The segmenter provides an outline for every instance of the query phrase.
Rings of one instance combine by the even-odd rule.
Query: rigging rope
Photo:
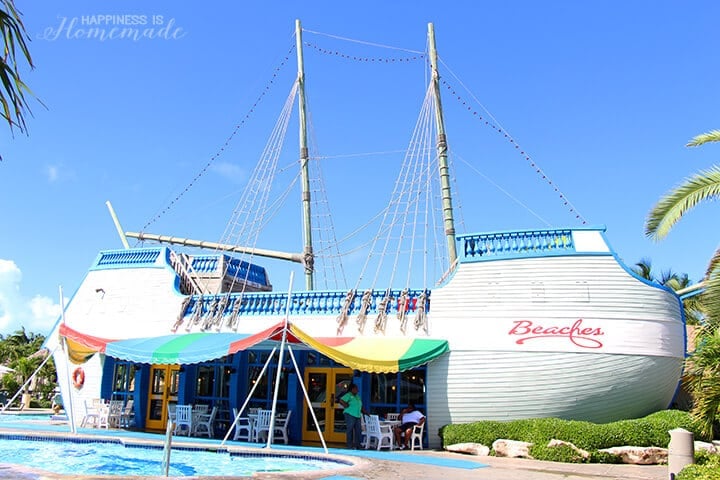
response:
[[[311,198],[313,202],[312,210],[315,214],[314,218],[318,221],[313,222],[313,235],[317,242],[313,242],[316,272],[322,275],[316,275],[316,280],[321,279],[323,288],[330,289],[347,288],[348,284],[342,259],[340,255],[339,246],[335,232],[335,228],[325,185],[325,179],[317,148],[318,144],[312,115],[308,114],[309,133],[311,150],[309,159]]]
[[[276,78],[281,69],[285,66],[295,48],[294,42],[292,46],[284,58],[274,70],[271,79],[267,82],[265,87],[262,92],[239,123],[234,128],[230,135],[226,139],[219,149],[210,158],[200,171],[195,175],[187,186],[171,200],[167,206],[157,213],[142,227],[141,232],[145,232],[147,228],[158,220],[171,209],[175,206],[175,205],[196,183],[208,170],[215,160],[221,156],[239,131],[251,117],[255,110],[274,84]]]
[[[272,211],[268,205],[268,201],[282,146],[287,131],[293,103],[296,97],[299,83],[295,81],[280,115],[261,155],[260,160],[253,171],[246,187],[221,238],[221,243],[233,245],[240,245],[250,248],[256,248],[261,226],[265,223],[268,216]],[[242,290],[244,292],[250,273],[250,268],[245,268]],[[249,264],[255,254],[243,254],[240,259],[249,258]],[[238,281],[234,276],[231,288]]]
[[[499,125],[497,121],[483,105],[452,71],[445,63],[441,61],[450,73],[460,84],[489,117],[489,120],[485,119],[483,115],[474,110],[457,92],[454,87],[441,78],[441,83],[446,87],[459,103],[466,107],[466,110],[479,120],[484,122],[484,124],[503,136],[519,153],[545,182],[558,194],[564,205],[568,208],[570,213],[575,215],[576,219],[580,220],[582,224],[588,224],[584,218],[559,188],[531,157],[526,153],[509,133]]]
[[[406,52],[418,54],[423,58],[426,52],[419,51],[398,47],[391,46],[360,40],[348,38],[326,33],[304,29],[303,28],[303,32],[309,33],[349,42],[376,47],[394,50],[404,51]]]

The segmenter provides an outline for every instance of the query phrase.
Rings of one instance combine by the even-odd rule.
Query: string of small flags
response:
[[[377,63],[394,63],[411,62],[421,60],[425,58],[425,54],[418,54],[413,56],[407,57],[384,58],[382,57],[364,57],[346,54],[336,50],[329,50],[308,42],[304,42],[304,45],[326,55],[335,56],[340,58],[362,62]]]
[[[576,211],[574,207],[558,187],[537,164],[517,143],[509,134],[493,123],[485,118],[479,113],[460,96],[452,86],[442,79],[441,82],[450,92],[456,99],[460,103],[475,117],[504,137],[524,158],[535,171],[559,196],[563,203],[575,217],[576,219],[581,221],[583,225],[587,223],[585,219]]]

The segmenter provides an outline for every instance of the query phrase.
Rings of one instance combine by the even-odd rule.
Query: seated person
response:
[[[412,434],[413,429],[415,425],[421,425],[425,422],[426,418],[419,410],[417,410],[413,404],[409,404],[406,408],[401,411],[400,418],[401,425],[395,428],[395,440],[400,449],[407,449],[409,440]]]
[[[59,414],[62,408],[63,408],[63,404],[62,397],[60,393],[56,393],[52,399],[52,402],[51,407],[55,415]]]

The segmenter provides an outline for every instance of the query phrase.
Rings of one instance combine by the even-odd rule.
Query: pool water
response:
[[[0,463],[4,462],[29,466],[64,475],[106,475],[123,476],[138,475],[142,476],[163,475],[162,460],[163,448],[148,448],[116,443],[90,442],[84,443],[49,440],[25,440],[0,438],[0,449],[3,453]],[[194,476],[249,476],[257,472],[293,472],[337,469],[351,464],[343,461],[309,456],[295,456],[267,453],[245,453],[239,454],[196,449],[173,449],[171,453],[169,475],[173,477]]]
[[[51,421],[51,414],[0,414],[0,424],[5,423],[11,423],[33,421],[31,422],[42,421]]]

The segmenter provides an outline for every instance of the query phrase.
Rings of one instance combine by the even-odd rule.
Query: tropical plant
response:
[[[639,276],[647,280],[659,283],[677,292],[691,286],[692,282],[687,273],[679,274],[670,270],[662,271],[660,277],[656,276],[652,269],[652,264],[651,260],[647,258],[643,258],[633,266],[633,271]],[[705,317],[703,307],[704,295],[700,294],[683,299],[683,305],[686,323],[690,325],[698,325],[702,323]]]
[[[51,359],[36,373],[45,356],[48,352],[42,348],[45,339],[43,335],[28,332],[23,328],[7,336],[0,335],[0,364],[9,366],[14,370],[0,377],[0,390],[5,390],[12,395],[29,380],[31,376],[35,373],[35,380],[24,387],[23,393],[27,395],[33,394],[39,399],[46,399],[56,385],[56,370]]]
[[[709,261],[704,281],[705,287],[703,306],[705,316],[698,347],[691,359],[690,373],[695,402],[693,413],[698,420],[702,422],[705,435],[711,435],[715,421],[720,413],[720,338],[718,338],[718,327],[720,323],[720,248]],[[700,203],[720,199],[720,165],[715,165],[709,169],[699,172],[686,180],[662,197],[649,214],[645,227],[646,235],[656,240],[664,239],[677,222],[690,210]],[[690,147],[700,146],[707,143],[720,142],[720,130],[714,130],[695,137],[686,145]]]
[[[21,78],[18,66],[18,60],[24,59],[32,70],[34,66],[26,41],[29,41],[20,13],[15,6],[14,0],[0,0],[0,30],[4,44],[2,57],[0,59],[0,81],[2,85],[0,92],[0,114],[8,123],[12,132],[14,127],[23,132],[27,132],[25,117],[27,113],[31,114],[26,95],[34,96],[28,87]]]

